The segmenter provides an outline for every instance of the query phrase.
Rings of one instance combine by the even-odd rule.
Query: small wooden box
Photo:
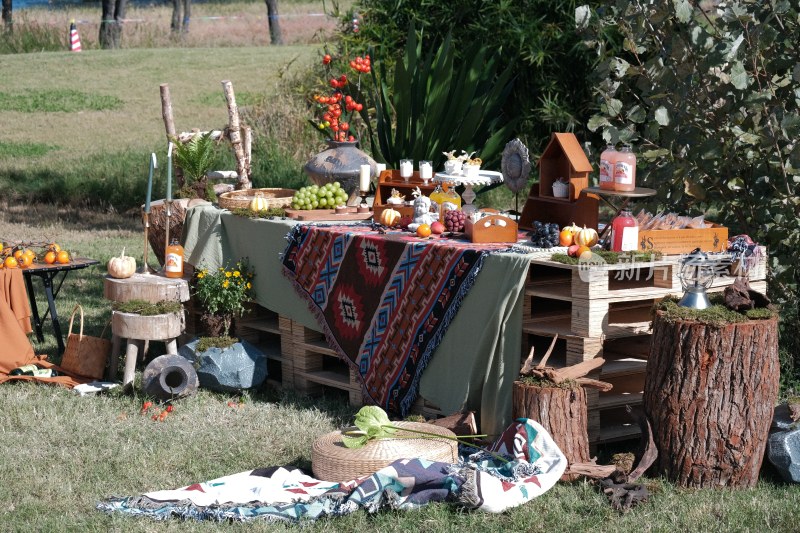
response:
[[[400,170],[390,170],[382,171],[378,177],[378,181],[373,206],[374,218],[377,220],[385,209],[391,208],[399,212],[403,216],[413,216],[413,207],[409,206],[398,206],[385,203],[391,195],[392,189],[395,189],[405,196],[406,200],[413,200],[412,193],[418,187],[423,195],[428,196],[433,192],[437,184],[431,181],[426,185],[420,177],[418,171],[415,171],[407,183],[400,175]]]
[[[503,215],[497,214],[492,214],[482,218],[476,222],[472,222],[471,218],[467,217],[465,224],[465,233],[473,243],[516,243],[518,239],[518,224],[513,220]]]
[[[644,251],[656,250],[666,254],[677,254],[688,253],[699,247],[703,252],[722,252],[727,249],[728,239],[728,228],[714,223],[712,227],[700,229],[643,230],[639,230],[639,249]]]

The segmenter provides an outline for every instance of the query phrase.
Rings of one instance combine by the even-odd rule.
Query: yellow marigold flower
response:
[[[229,284],[229,283],[227,280],[223,282],[223,288],[228,288]]]
[[[205,271],[202,271],[197,274],[198,279],[203,279],[205,276]]]
[[[251,284],[249,281],[246,286],[248,290],[249,289],[251,288]]]
[[[232,273],[230,271],[226,271],[225,273],[225,277],[227,278],[231,277]]]
[[[240,273],[237,269],[237,271],[234,271],[233,276],[236,277],[240,277]]]

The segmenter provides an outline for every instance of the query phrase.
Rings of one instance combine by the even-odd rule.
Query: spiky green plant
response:
[[[373,72],[376,125],[374,132],[370,127],[370,138],[373,154],[380,154],[384,161],[397,168],[401,158],[431,159],[437,169],[443,163],[445,151],[456,150],[476,151],[478,156],[489,165],[496,163],[504,146],[510,139],[517,123],[516,118],[504,116],[501,107],[510,93],[513,79],[510,67],[500,72],[497,52],[491,55],[481,43],[476,43],[465,52],[466,60],[456,61],[455,47],[449,34],[435,51],[425,53],[413,25],[409,30],[403,60],[396,62],[392,88],[388,84],[388,77],[382,61]]]
[[[183,143],[174,138],[172,140],[174,147],[174,163],[183,170],[183,181],[180,185],[179,196],[195,196],[204,197],[207,182],[206,175],[212,168],[216,160],[215,142],[210,132],[195,135],[188,141]]]

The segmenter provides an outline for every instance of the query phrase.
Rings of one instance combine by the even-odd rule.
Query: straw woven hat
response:
[[[382,438],[369,441],[365,446],[355,449],[346,448],[342,442],[340,430],[320,436],[314,443],[312,449],[312,468],[315,477],[320,480],[336,482],[348,481],[366,475],[370,475],[398,459],[411,458],[422,458],[434,461],[456,463],[458,456],[457,443],[453,440],[425,437],[401,429],[391,438]],[[454,433],[448,429],[426,423],[412,422],[392,422],[396,427],[428,432],[447,437],[455,437]]]

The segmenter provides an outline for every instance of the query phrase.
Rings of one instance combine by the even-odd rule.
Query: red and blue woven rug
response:
[[[476,245],[464,240],[448,239],[420,239],[407,232],[374,230],[370,225],[321,226],[297,224],[288,235],[289,244],[282,259],[285,273],[302,297],[306,299],[330,345],[360,376],[365,401],[396,415],[405,416],[414,402],[422,373],[475,280],[488,253],[508,248],[508,244]]]

